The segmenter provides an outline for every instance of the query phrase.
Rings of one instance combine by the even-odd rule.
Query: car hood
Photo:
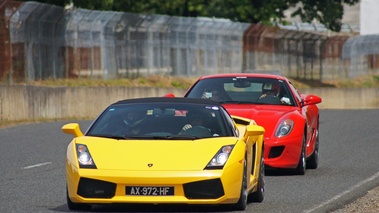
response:
[[[247,118],[255,120],[257,124],[265,128],[265,138],[269,137],[272,135],[278,124],[278,122],[281,122],[284,118],[288,118],[290,113],[296,112],[297,108],[289,106],[265,105],[240,104],[224,104],[224,106],[230,114]]]
[[[191,140],[120,140],[85,136],[76,139],[76,143],[84,144],[86,145],[98,169],[107,170],[145,171],[182,171],[195,170],[193,171],[203,170],[209,162],[212,159],[222,146],[227,145],[235,144],[238,139],[234,137],[220,137],[207,139]]]

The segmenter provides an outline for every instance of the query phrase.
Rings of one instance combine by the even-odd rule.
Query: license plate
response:
[[[142,186],[141,186],[126,186],[126,195],[145,196],[170,196],[174,195],[174,187],[165,186],[163,187]]]

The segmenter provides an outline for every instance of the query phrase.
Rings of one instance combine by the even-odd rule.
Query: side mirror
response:
[[[80,127],[78,123],[71,123],[67,124],[62,127],[62,131],[65,133],[75,135],[77,137],[83,136],[83,134],[80,129]]]
[[[172,93],[168,93],[170,94],[166,94],[162,97],[167,97],[174,98],[176,96]]]
[[[319,96],[313,95],[309,95],[307,96],[303,99],[302,104],[304,106],[317,104],[322,102],[322,100]]]
[[[247,131],[253,135],[263,135],[265,133],[265,129],[261,126],[255,125],[248,125],[247,127]]]

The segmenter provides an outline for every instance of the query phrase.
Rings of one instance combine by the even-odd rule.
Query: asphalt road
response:
[[[308,170],[304,176],[290,175],[284,172],[270,173],[266,175],[266,191],[265,200],[261,203],[250,203],[245,212],[287,212],[291,213],[302,212],[308,213],[319,212],[326,212],[338,208],[362,195],[370,189],[379,185],[379,110],[321,110],[320,117],[320,161],[319,168],[315,170]],[[0,129],[0,212],[70,212],[66,206],[65,189],[65,157],[66,147],[73,136],[62,133],[60,129],[65,122],[50,122],[46,123],[28,124]],[[116,206],[96,206],[94,211],[99,212],[220,212],[233,211],[224,206],[220,207],[188,206],[151,206],[120,205]],[[80,121],[83,131],[89,125],[90,121]]]

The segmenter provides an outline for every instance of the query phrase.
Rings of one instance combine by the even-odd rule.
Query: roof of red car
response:
[[[200,77],[200,79],[216,78],[231,77],[245,77],[262,78],[269,78],[281,80],[289,80],[285,77],[280,75],[273,74],[257,73],[225,73],[221,74],[216,74],[208,75]]]

